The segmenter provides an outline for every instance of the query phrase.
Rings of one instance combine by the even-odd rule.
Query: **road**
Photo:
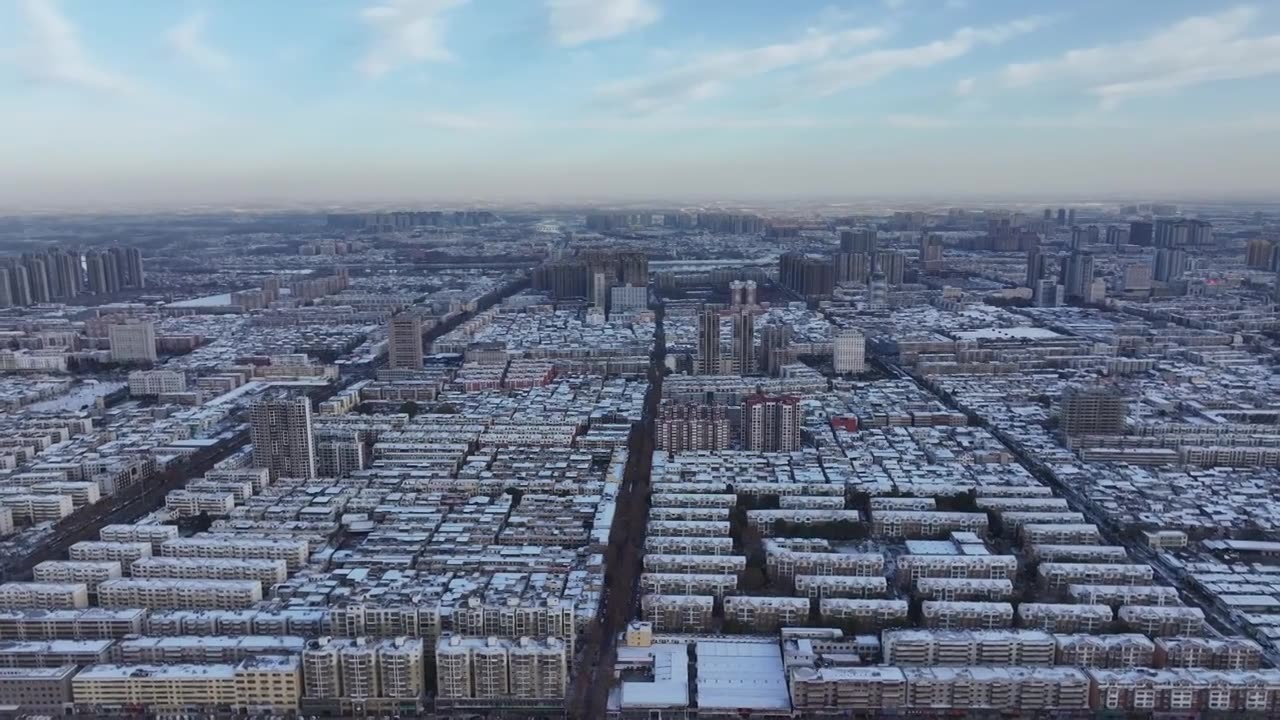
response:
[[[629,447],[629,454],[609,543],[612,556],[606,554],[606,584],[598,617],[584,641],[584,648],[579,656],[568,716],[582,720],[596,720],[605,717],[616,657],[616,640],[628,622],[637,616],[640,577],[654,443],[654,423],[662,390],[663,369],[665,364],[665,336],[663,326],[663,310],[660,305],[656,308],[654,345],[649,372],[649,388],[641,421],[633,426]]]

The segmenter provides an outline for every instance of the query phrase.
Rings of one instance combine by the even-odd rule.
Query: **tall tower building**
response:
[[[865,253],[842,252],[833,255],[834,273],[834,283],[851,283],[859,285],[867,285],[871,274],[872,256]]]
[[[403,312],[390,319],[388,327],[388,351],[390,368],[415,370],[423,368],[423,353],[422,320],[419,315],[409,312]]]
[[[1141,221],[1135,221],[1130,223],[1129,232],[1129,243],[1134,245],[1151,247],[1154,243],[1154,227],[1151,222]]]
[[[10,284],[10,275],[7,269],[0,265],[0,307],[10,307],[14,304]]]
[[[1066,209],[1060,207],[1057,211],[1057,226],[1064,226],[1068,225]]]
[[[756,356],[754,348],[754,315],[748,310],[741,310],[733,315],[733,332],[732,336],[733,346],[734,363],[740,375],[752,375],[757,371]]]
[[[104,266],[105,285],[107,294],[119,292],[122,289],[121,270],[117,254],[112,252],[107,252],[102,254]]]
[[[303,478],[309,479],[316,476],[315,450],[311,424],[311,407],[309,398],[301,398],[263,400],[253,403],[250,409],[251,432],[253,447],[253,466],[269,469],[272,480],[280,477]]]
[[[941,236],[936,234],[922,234],[920,238],[920,270],[923,274],[930,275],[940,272],[942,268],[943,252],[943,245]]]
[[[107,293],[107,283],[104,260],[101,254],[96,251],[90,251],[85,255],[86,283],[88,291],[96,295],[101,295]]]
[[[717,311],[707,309],[702,312],[699,318],[698,351],[695,370],[697,375],[716,375],[721,373],[720,352],[720,317]]]
[[[1068,210],[1067,214],[1067,218],[1066,222],[1067,226],[1074,226],[1076,221],[1076,210],[1073,208]]]
[[[1061,283],[1065,288],[1066,298],[1070,301],[1083,301],[1088,293],[1088,289],[1094,278],[1094,260],[1093,255],[1089,253],[1073,252],[1062,265],[1062,272]]]
[[[143,289],[145,286],[145,276],[142,255],[140,249],[133,247],[128,247],[124,249],[125,268],[128,287],[135,289]]]
[[[618,256],[620,278],[623,285],[639,287],[647,287],[649,283],[649,260],[647,254],[640,252],[622,252]]]
[[[879,252],[875,255],[874,272],[883,273],[888,284],[892,287],[902,285],[905,277],[906,258],[903,253],[894,251]]]
[[[592,288],[591,301],[594,306],[604,310],[607,308],[608,297],[611,284],[609,275],[603,271],[597,271],[592,274]]]
[[[30,289],[29,273],[26,267],[20,264],[16,264],[10,269],[11,285],[11,293],[13,297],[14,305],[21,306],[31,305],[33,301]]]
[[[156,340],[153,321],[131,321],[121,324],[112,324],[108,329],[111,359],[115,362],[124,363],[153,363],[157,361]]]
[[[1026,270],[1026,277],[1025,286],[1035,290],[1039,281],[1044,277],[1046,265],[1046,258],[1042,252],[1038,244],[1028,251]]]
[[[746,399],[743,404],[742,423],[743,447],[748,450],[759,452],[792,452],[800,449],[801,433],[801,412],[798,398],[790,396],[773,397],[762,395],[755,395]]]
[[[1181,278],[1188,268],[1189,263],[1187,253],[1183,250],[1168,248],[1161,248],[1156,251],[1153,266],[1153,278],[1160,282],[1172,282]]]
[[[772,376],[778,376],[781,367],[786,361],[787,350],[790,345],[794,330],[789,325],[769,325],[762,328],[760,352],[758,362],[759,369],[766,374]]]
[[[1112,388],[1101,386],[1071,387],[1063,392],[1059,406],[1059,427],[1067,436],[1088,435],[1121,435],[1124,430],[1128,406],[1127,400]]]

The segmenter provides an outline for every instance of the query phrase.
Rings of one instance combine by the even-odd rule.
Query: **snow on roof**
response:
[[[698,641],[696,645],[697,663],[697,695],[699,708],[738,708],[756,710],[792,710],[780,646],[775,642]]]

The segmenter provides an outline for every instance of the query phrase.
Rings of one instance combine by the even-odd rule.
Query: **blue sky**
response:
[[[0,0],[0,195],[17,204],[246,202],[252,200],[600,199],[614,197],[905,196],[1039,194],[1217,197],[1280,191],[1280,5],[1171,0],[1039,2],[1032,0],[16,0]]]

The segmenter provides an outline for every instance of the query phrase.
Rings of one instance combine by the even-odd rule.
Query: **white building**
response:
[[[165,370],[138,371],[129,372],[128,379],[129,395],[134,396],[152,396],[170,393],[177,393],[186,391],[186,379],[184,373]]]
[[[859,373],[865,370],[865,355],[866,341],[865,337],[861,332],[854,330],[842,330],[835,336],[833,344],[833,360],[835,373]]]
[[[133,321],[123,324],[115,324],[108,327],[108,334],[112,361],[122,363],[154,363],[157,359],[154,323],[150,321]]]

